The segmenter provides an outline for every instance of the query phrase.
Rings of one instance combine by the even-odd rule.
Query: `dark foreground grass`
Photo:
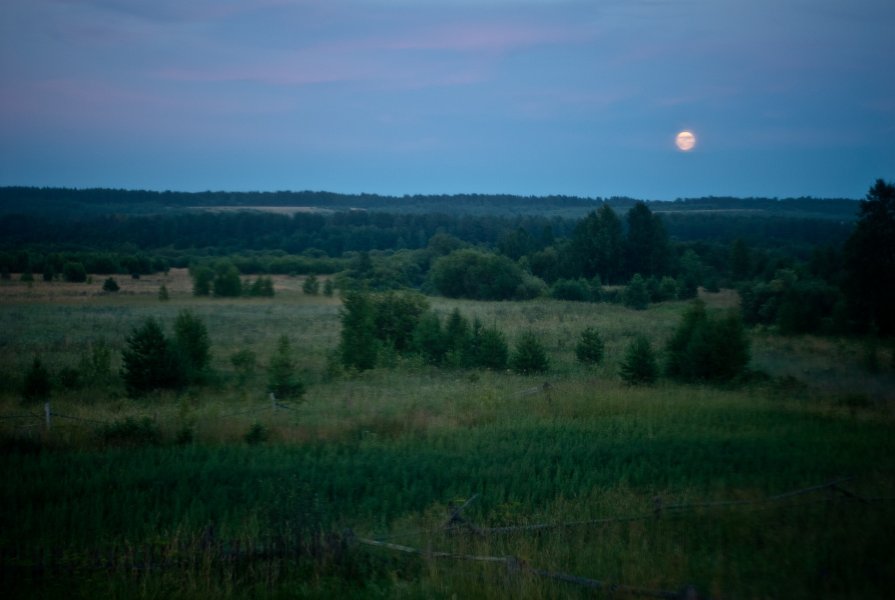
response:
[[[5,480],[0,497],[0,545],[4,553],[5,575],[20,583],[10,588],[25,595],[39,588],[48,595],[243,596],[247,595],[397,597],[563,597],[578,590],[572,585],[513,576],[495,565],[435,563],[351,543],[347,530],[360,537],[403,534],[400,543],[479,555],[516,555],[536,567],[665,590],[689,582],[720,597],[884,597],[895,581],[895,560],[888,548],[894,533],[892,502],[856,500],[831,490],[775,503],[709,508],[651,517],[655,503],[754,500],[846,476],[855,477],[842,486],[865,497],[891,496],[895,469],[895,448],[889,424],[796,408],[736,392],[718,393],[713,404],[703,397],[619,405],[609,414],[562,416],[520,416],[475,427],[387,436],[364,431],[337,441],[289,445],[177,445],[86,451],[9,447],[0,457]],[[450,504],[476,495],[463,515],[478,526],[565,522],[610,517],[648,515],[638,520],[498,536],[439,533]]]
[[[895,447],[889,379],[874,379],[884,394],[859,387],[820,389],[814,375],[797,380],[806,364],[838,382],[867,382],[855,363],[856,342],[792,338],[782,342],[770,334],[756,339],[754,366],[776,376],[725,390],[664,382],[646,389],[625,387],[618,381],[618,363],[630,338],[648,332],[660,349],[686,305],[672,302],[635,312],[617,306],[545,301],[514,303],[432,301],[442,315],[455,307],[505,331],[511,340],[530,330],[541,338],[551,357],[548,394],[542,380],[505,373],[437,370],[410,359],[362,374],[328,372],[326,356],[338,342],[338,302],[283,293],[271,302],[192,299],[186,286],[169,303],[158,303],[153,295],[0,303],[0,353],[6,376],[0,379],[0,538],[0,588],[6,597],[536,598],[594,597],[591,589],[533,575],[535,568],[655,590],[678,590],[688,582],[715,598],[884,598],[895,589],[894,525]],[[170,324],[181,308],[191,308],[210,325],[216,380],[204,388],[137,399],[125,398],[119,385],[54,392],[52,427],[46,430],[40,406],[23,405],[17,395],[20,372],[39,354],[54,372],[76,365],[93,344],[104,338],[115,353],[113,371],[126,334],[149,315]],[[274,341],[284,330],[294,337],[297,359],[309,390],[304,402],[273,410],[265,392],[265,365]],[[431,558],[363,544],[360,539],[382,538],[425,551],[517,558],[530,568],[507,569],[506,563]],[[604,363],[593,369],[575,363],[574,341],[581,330],[596,326],[607,345]],[[494,533],[443,527],[453,507],[475,497],[461,515],[478,528],[574,523],[578,525]],[[232,373],[229,356],[247,348],[259,356],[257,372],[243,381]],[[764,498],[850,476],[842,485],[768,502]],[[673,510],[668,506],[728,500],[742,504]]]

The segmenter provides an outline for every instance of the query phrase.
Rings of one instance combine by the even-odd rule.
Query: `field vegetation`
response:
[[[195,297],[187,272],[172,270],[168,274],[123,281],[117,294],[102,293],[98,284],[3,282],[2,311],[4,386],[0,414],[22,419],[3,419],[2,560],[18,594],[209,596],[507,597],[562,597],[587,593],[587,588],[477,561],[432,559],[356,542],[382,538],[406,546],[462,555],[516,557],[535,568],[646,589],[679,591],[688,583],[710,597],[873,597],[892,582],[891,513],[894,487],[890,368],[867,372],[862,339],[785,338],[765,331],[752,334],[750,370],[735,384],[680,383],[662,376],[655,385],[626,385],[619,370],[631,341],[646,336],[661,359],[694,308],[688,301],[664,302],[639,311],[619,305],[542,300],[512,303],[428,298],[433,313],[447,323],[455,311],[502,331],[510,345],[535,338],[549,359],[549,371],[535,375],[428,363],[419,355],[395,353],[370,370],[346,369],[339,360],[341,300],[303,292],[303,278],[275,277],[275,298]],[[205,384],[131,398],[118,375],[128,334],[153,318],[170,337],[185,313],[207,326],[211,361]],[[284,334],[305,394],[271,404],[269,370],[281,353]],[[864,384],[849,391],[803,376],[824,345],[839,347],[837,367]],[[47,430],[41,401],[22,401],[19,388],[34,356],[40,356],[51,378],[51,424]],[[773,503],[758,500],[842,478],[854,477],[841,486],[864,502],[831,488]],[[476,529],[628,518],[635,519],[531,531],[476,533]],[[702,294],[706,313],[721,320],[736,302],[735,293]],[[577,346],[587,331],[600,333],[600,361],[579,361]],[[663,515],[658,505],[755,500],[743,506],[704,506]],[[59,378],[68,368],[84,376],[80,384],[66,387]],[[453,509],[474,497],[450,530],[443,529]],[[171,299],[159,302],[156,291],[164,282]],[[759,367],[770,360],[778,367],[772,375]],[[880,365],[888,365],[888,353],[878,349]]]
[[[469,213],[426,213],[434,198],[389,199],[318,194],[244,195],[1,189],[0,208],[31,199],[30,214],[0,213],[0,571],[10,597],[618,598],[885,598],[895,584],[893,509],[895,505],[895,349],[891,311],[895,272],[888,263],[895,220],[895,186],[878,181],[854,221],[840,218],[845,202],[699,200],[659,205],[621,200],[457,196]],[[404,206],[392,213],[341,209],[354,202]],[[298,200],[322,210],[284,211]],[[282,212],[226,210],[253,204]]]

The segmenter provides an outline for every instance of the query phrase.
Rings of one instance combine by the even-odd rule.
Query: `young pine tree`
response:
[[[320,288],[320,284],[318,278],[313,274],[308,275],[303,283],[302,287],[304,294],[309,295],[318,295]]]
[[[189,381],[195,383],[201,381],[207,372],[211,358],[209,335],[206,327],[202,320],[189,310],[182,310],[178,314],[174,324],[175,337],[174,342],[179,355],[179,359],[184,363],[184,369],[188,376]]]
[[[447,340],[438,317],[434,312],[426,312],[421,317],[413,333],[413,347],[429,365],[440,365],[444,362],[448,347]]]
[[[650,295],[644,278],[639,274],[635,274],[630,281],[623,294],[624,305],[635,310],[644,310],[649,306]]]
[[[35,357],[25,376],[22,392],[23,398],[29,402],[36,402],[49,399],[51,391],[51,382],[49,372],[43,364],[39,357]]]
[[[643,336],[639,336],[630,343],[620,367],[620,375],[627,384],[634,385],[653,384],[658,378],[658,368],[655,355],[648,339]]]
[[[268,368],[268,390],[279,399],[286,399],[299,400],[305,393],[304,385],[297,372],[288,335],[282,334],[278,340],[276,349],[270,360]]]
[[[588,327],[581,333],[577,344],[575,350],[578,361],[584,364],[598,364],[602,361],[604,353],[604,344],[598,331],[592,327]]]
[[[476,317],[472,326],[469,345],[464,353],[464,362],[465,366],[477,368],[484,368],[496,371],[506,371],[509,359],[509,349],[504,335],[494,327],[484,327]]]
[[[157,389],[168,389],[181,387],[185,383],[186,377],[181,361],[177,360],[177,354],[164,334],[161,326],[155,319],[149,318],[141,325],[134,329],[126,339],[127,346],[122,353],[122,376],[129,394],[133,396],[139,396]]]
[[[341,312],[341,320],[342,328],[340,337],[339,352],[343,366],[347,368],[353,368],[361,371],[374,368],[376,364],[378,351],[378,341],[375,334],[375,315],[371,300],[367,294],[359,291],[351,291],[345,295]]]
[[[543,373],[549,370],[549,361],[545,349],[533,332],[527,332],[522,335],[517,343],[514,351],[510,357],[510,366],[516,373],[527,375],[539,373]]]

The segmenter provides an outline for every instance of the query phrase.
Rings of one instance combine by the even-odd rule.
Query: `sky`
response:
[[[1,0],[0,5],[0,184],[196,191],[321,190],[346,193],[411,194],[494,193],[659,199],[705,196],[862,197],[877,178],[895,181],[895,1],[879,0]],[[675,135],[684,129],[694,133],[697,145],[686,153],[674,146]]]

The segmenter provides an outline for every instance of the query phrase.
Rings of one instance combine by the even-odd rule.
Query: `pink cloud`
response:
[[[564,27],[508,24],[499,23],[493,24],[472,23],[444,26],[412,33],[387,44],[389,48],[403,50],[441,50],[463,52],[479,51],[496,52],[504,52],[536,45],[578,42],[587,39],[590,32]]]

